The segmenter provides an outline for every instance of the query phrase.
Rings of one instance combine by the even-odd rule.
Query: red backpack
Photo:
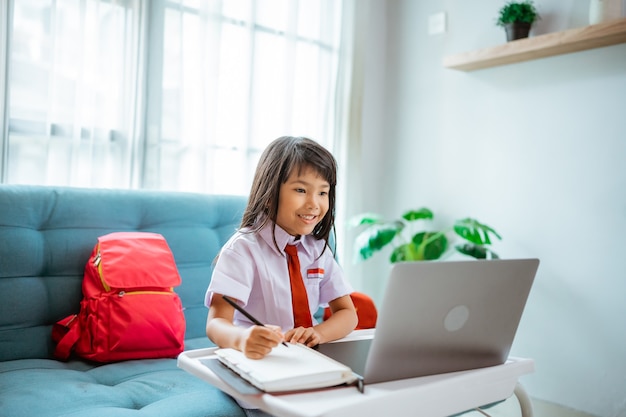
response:
[[[166,241],[160,234],[141,232],[118,232],[99,237],[86,266],[82,285],[83,297],[79,313],[65,318],[54,325],[52,335],[57,344],[54,356],[65,361],[73,350],[80,357],[99,362],[105,362],[149,358],[176,357],[184,348],[185,321],[180,298],[173,290],[181,281],[173,256]]]

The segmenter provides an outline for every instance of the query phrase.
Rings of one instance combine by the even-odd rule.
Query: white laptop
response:
[[[502,364],[508,357],[539,263],[539,259],[499,259],[491,260],[407,262],[393,264],[379,313],[374,338],[369,340],[356,340],[318,345],[319,351],[347,365],[364,379],[366,384],[484,367]]]

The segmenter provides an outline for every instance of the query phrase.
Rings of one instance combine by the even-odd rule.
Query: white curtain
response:
[[[154,5],[151,21],[163,22],[163,38],[152,40],[161,43],[152,49],[164,51],[150,63],[150,68],[161,68],[149,75],[149,92],[160,92],[161,98],[148,99],[148,137],[144,186],[151,188],[193,190],[217,193],[248,193],[254,169],[261,152],[271,140],[284,135],[301,135],[311,137],[332,148],[334,117],[333,108],[340,36],[341,2],[332,0],[182,1],[165,1],[163,9]]]
[[[12,30],[9,37],[8,118],[8,135],[5,139],[7,155],[5,159],[5,182],[106,187],[130,187],[135,130],[138,81],[137,72],[141,59],[139,40],[140,36],[141,3],[137,0],[100,1],[92,0],[8,0]]]
[[[5,151],[2,162],[3,182],[108,187],[170,189],[217,193],[247,194],[256,160],[268,142],[281,135],[307,135],[332,148],[336,140],[335,99],[343,1],[331,0],[9,0],[3,8],[8,13],[9,37],[8,73],[8,98],[2,139]]]
[[[363,211],[361,180],[358,180],[364,168],[361,164],[362,122],[362,110],[364,89],[366,42],[365,36],[370,13],[370,0],[345,0],[344,5],[340,54],[339,75],[335,97],[335,113],[336,111],[334,153],[338,160],[340,171],[338,185],[336,226],[338,255],[347,274],[356,288],[362,285],[356,278],[361,275],[353,264],[353,248],[349,222],[349,214]]]
[[[7,132],[8,128],[7,124],[8,120],[7,109],[8,102],[7,73],[8,53],[10,20],[9,5],[7,2],[0,2],[0,183],[7,177],[8,161],[8,152],[7,148],[8,144]]]

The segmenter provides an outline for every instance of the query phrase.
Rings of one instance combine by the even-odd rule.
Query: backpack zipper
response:
[[[173,289],[172,287],[171,291],[162,291],[146,290],[130,291],[126,291],[122,290],[117,293],[118,297],[123,297],[129,295],[153,294],[158,295],[165,295],[173,293]]]
[[[103,275],[100,248],[99,243],[98,245],[98,249],[93,261],[93,264],[96,269],[102,285],[106,292],[111,291],[111,287],[105,282]]]

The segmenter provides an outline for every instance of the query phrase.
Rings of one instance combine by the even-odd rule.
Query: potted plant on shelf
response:
[[[418,230],[416,225],[432,220],[434,216],[432,211],[426,207],[416,210],[409,210],[402,215],[401,219],[390,221],[384,221],[379,215],[368,213],[355,216],[351,221],[351,227],[365,226],[363,230],[357,235],[355,249],[357,253],[357,259],[366,260],[388,245],[394,245],[390,258],[390,262],[434,260],[439,259],[446,253],[450,253],[448,235],[453,233],[453,237],[460,238],[463,242],[454,246],[454,250],[477,259],[495,259],[499,256],[489,247],[493,237],[501,239],[500,235],[492,228],[472,218],[464,218],[455,221],[453,225],[446,229],[437,231],[427,230]]]
[[[511,1],[507,3],[499,10],[499,14],[495,24],[505,28],[507,39],[509,41],[528,37],[532,25],[535,21],[540,19],[538,12],[534,5],[532,0],[526,0],[522,2],[517,2]]]

